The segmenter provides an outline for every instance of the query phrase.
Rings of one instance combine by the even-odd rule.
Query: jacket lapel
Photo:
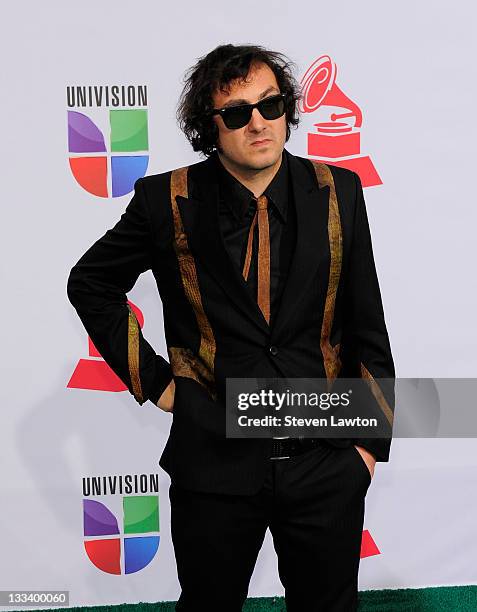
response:
[[[308,285],[315,276],[320,262],[329,261],[328,214],[329,202],[329,186],[319,188],[311,162],[299,158],[287,152],[296,214],[296,245],[274,325],[272,327],[273,341],[279,343],[280,334],[284,331],[287,321],[307,292]],[[328,274],[326,278],[321,280],[327,282]]]
[[[243,276],[230,257],[228,252],[220,229],[218,209],[219,201],[218,178],[215,171],[214,161],[210,158],[202,162],[190,166],[188,183],[191,187],[191,197],[185,198],[177,195],[177,201],[192,254],[202,263],[224,291],[228,299],[232,300],[235,304],[259,329],[268,334],[269,327]]]

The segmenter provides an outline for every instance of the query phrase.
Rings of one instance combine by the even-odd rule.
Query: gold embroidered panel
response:
[[[361,377],[365,379],[371,390],[377,402],[384,414],[390,425],[392,426],[394,418],[393,412],[386,400],[378,384],[372,375],[362,362],[360,365],[361,369]]]
[[[335,380],[342,366],[339,356],[340,344],[332,347],[330,343],[330,335],[333,322],[337,292],[341,271],[343,254],[341,221],[333,176],[328,166],[324,163],[312,162],[320,189],[329,186],[329,199],[328,232],[330,255],[330,262],[329,277],[322,324],[320,345],[323,356],[326,375],[329,381]]]
[[[176,347],[171,347],[171,365],[174,358],[177,368],[184,372],[181,376],[190,376],[205,386],[210,393],[215,396],[215,385],[214,364],[216,345],[214,334],[203,306],[198,280],[195,260],[189,249],[188,243],[179,209],[176,200],[177,194],[187,199],[188,195],[187,179],[188,167],[183,167],[172,171],[171,178],[171,204],[174,226],[174,248],[177,256],[182,282],[186,296],[193,308],[200,334],[200,341],[199,354],[194,363],[192,352],[188,353],[189,349],[184,349]]]
[[[140,327],[135,314],[130,305],[128,303],[127,306],[129,311],[128,318],[128,365],[133,394],[136,400],[141,404],[143,403],[143,397],[140,379],[139,360],[139,331]]]

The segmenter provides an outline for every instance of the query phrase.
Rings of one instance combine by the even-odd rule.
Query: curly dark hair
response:
[[[185,84],[179,100],[176,116],[179,125],[194,149],[209,157],[216,148],[218,129],[212,117],[206,113],[213,109],[212,94],[219,89],[227,91],[229,83],[237,79],[245,80],[252,65],[262,62],[269,66],[274,73],[281,93],[286,93],[286,119],[287,123],[286,142],[289,138],[291,126],[297,127],[299,123],[298,102],[301,96],[300,88],[292,73],[292,68],[296,65],[282,53],[269,50],[257,45],[238,45],[226,44],[217,47],[206,55],[199,58],[196,64],[187,70],[184,79]]]

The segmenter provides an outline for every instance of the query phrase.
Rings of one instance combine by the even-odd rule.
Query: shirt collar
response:
[[[216,153],[216,161],[219,171],[219,186],[220,198],[230,210],[238,222],[242,222],[249,208],[251,201],[256,199],[253,193],[226,169]],[[286,222],[287,216],[288,186],[288,161],[285,151],[283,151],[281,165],[272,180],[263,192],[278,211],[282,219]]]

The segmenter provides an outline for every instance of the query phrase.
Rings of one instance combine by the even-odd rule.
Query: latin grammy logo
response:
[[[336,82],[337,69],[336,65],[328,55],[322,55],[309,67],[301,81],[303,95],[300,101],[300,111],[304,113],[311,113],[320,110],[324,120],[315,123],[316,133],[308,133],[307,154],[318,161],[341,167],[345,167],[354,171],[360,176],[363,187],[378,185],[382,182],[369,156],[361,155],[360,139],[362,123],[362,113],[358,105],[345,95]]]
[[[80,358],[68,383],[66,388],[73,388],[95,390],[100,391],[119,392],[127,390],[126,386],[123,382],[108,365],[104,360],[88,336],[88,358]],[[144,324],[144,318],[142,313],[138,307],[128,300],[128,303],[133,309],[141,329]]]

